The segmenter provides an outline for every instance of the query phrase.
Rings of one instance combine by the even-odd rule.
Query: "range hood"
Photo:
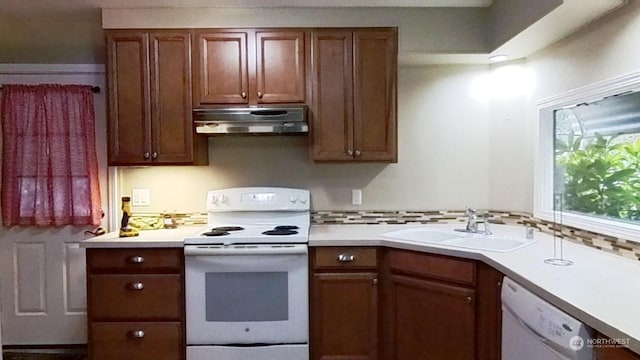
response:
[[[295,106],[293,107],[275,107],[223,108],[197,109],[193,111],[194,115],[194,124],[197,133],[213,135],[232,134],[285,134],[308,133],[307,114],[307,110],[306,106]]]

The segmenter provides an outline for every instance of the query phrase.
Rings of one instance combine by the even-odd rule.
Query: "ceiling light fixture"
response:
[[[494,55],[489,57],[489,61],[494,62],[501,62],[507,60],[509,57],[506,55]]]

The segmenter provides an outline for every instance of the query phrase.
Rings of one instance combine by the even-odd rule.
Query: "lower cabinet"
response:
[[[172,360],[181,359],[184,346],[182,341],[183,335],[183,328],[180,322],[97,322],[91,324],[90,330],[92,335],[91,348],[91,359],[96,360],[135,359]]]
[[[613,342],[611,339],[602,334],[598,334],[597,339],[605,345],[595,346],[595,360],[640,360],[640,354],[637,354],[621,346],[610,346]]]
[[[370,360],[374,359],[393,360],[500,360],[500,288],[503,274],[478,261],[401,250],[348,247],[312,248],[311,333],[312,360]]]
[[[596,359],[599,360],[640,360],[640,355],[634,353],[629,350],[622,348],[596,348]]]
[[[87,309],[89,341],[89,360],[147,359],[162,360],[180,360],[185,358],[184,295],[184,261],[182,249],[92,249],[87,249]]]
[[[313,268],[311,294],[312,298],[311,313],[311,351],[313,360],[378,360],[378,329],[379,325],[378,306],[379,289],[377,267],[377,250],[372,248],[314,248],[311,261]]]
[[[475,290],[460,286],[440,283],[424,279],[392,274],[390,278],[389,301],[390,306],[387,310],[389,338],[389,359],[400,360],[431,359],[450,359],[473,360],[475,356]]]

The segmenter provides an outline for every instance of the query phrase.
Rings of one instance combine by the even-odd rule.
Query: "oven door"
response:
[[[263,245],[212,247],[186,245],[185,252],[186,327],[187,329],[187,345],[272,344],[299,344],[308,343],[309,322],[308,318],[308,252],[307,245]]]

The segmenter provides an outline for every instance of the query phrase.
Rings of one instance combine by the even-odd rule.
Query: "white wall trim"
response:
[[[640,89],[640,71],[634,71],[620,76],[572,89],[556,95],[537,100],[535,104],[539,110],[546,107],[555,106],[560,107],[573,105],[584,102],[593,101],[622,92]]]
[[[107,171],[108,193],[108,207],[109,211],[108,218],[108,231],[116,231],[119,229],[118,220],[120,212],[120,202],[119,198],[121,186],[121,182],[119,168],[113,166],[109,166]]]
[[[534,168],[534,216],[547,221],[553,221],[553,209],[552,205],[553,183],[553,125],[551,121],[553,110],[585,102],[599,100],[605,97],[629,91],[635,91],[640,89],[640,71],[635,71],[564,92],[559,94],[536,101],[537,111],[536,134]],[[640,232],[640,225],[563,212],[563,224],[611,236],[635,240]]]

